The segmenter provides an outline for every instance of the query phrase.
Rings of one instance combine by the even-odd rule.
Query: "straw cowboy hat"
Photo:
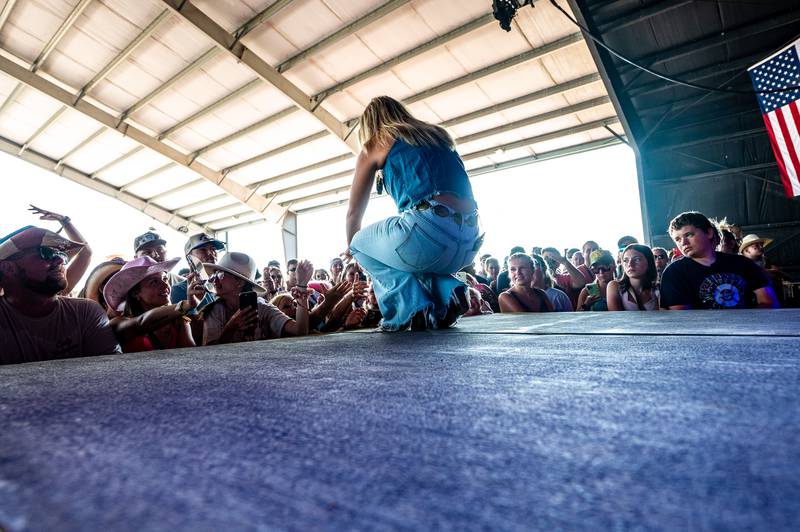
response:
[[[266,290],[255,283],[255,275],[257,268],[255,261],[248,254],[237,252],[228,252],[217,264],[203,263],[203,267],[210,276],[216,271],[221,271],[232,275],[249,283],[254,291],[259,295],[264,295]]]
[[[769,244],[773,242],[773,239],[764,238],[760,238],[754,234],[749,234],[744,237],[741,242],[739,249],[740,255],[746,247],[760,242],[765,249]]]
[[[128,262],[115,274],[108,281],[103,291],[104,297],[110,308],[121,312],[124,308],[128,293],[132,288],[147,277],[155,273],[170,272],[180,260],[179,258],[173,259],[159,263],[147,255]]]
[[[108,279],[115,274],[125,265],[125,260],[118,258],[107,261],[98,265],[88,276],[83,293],[83,297],[99,302],[101,298],[104,300],[104,296],[100,293],[101,287]]]

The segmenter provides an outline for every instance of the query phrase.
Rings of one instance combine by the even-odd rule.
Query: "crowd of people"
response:
[[[225,243],[203,232],[189,236],[182,251],[188,267],[175,274],[180,259],[166,249],[166,241],[151,230],[134,239],[132,260],[112,259],[95,266],[78,292],[76,286],[91,262],[92,251],[69,217],[31,206],[32,213],[61,226],[58,232],[28,225],[0,239],[0,363],[16,363],[70,357],[127,353],[320,334],[359,328],[374,328],[386,332],[450,328],[461,318],[500,313],[594,311],[636,311],[780,307],[781,272],[765,261],[764,250],[771,242],[756,235],[741,236],[734,225],[713,222],[699,212],[684,212],[673,219],[667,228],[676,246],[672,250],[644,245],[629,235],[619,239],[616,251],[603,250],[593,240],[562,253],[554,247],[512,248],[505,258],[480,253],[484,237],[470,183],[451,136],[443,128],[415,119],[401,103],[388,97],[373,98],[359,120],[359,136],[363,149],[357,160],[345,225],[347,245],[340,257],[333,258],[325,270],[305,260],[271,261],[261,269],[245,250],[228,250]],[[399,214],[362,228],[361,222],[374,186],[378,195],[385,190],[395,201]]]
[[[381,328],[386,313],[376,293],[376,283],[355,260],[332,259],[327,269],[315,268],[309,261],[290,259],[284,266],[274,260],[259,270],[253,258],[244,252],[227,251],[225,243],[203,233],[190,236],[183,250],[189,267],[175,274],[180,258],[169,258],[164,239],[150,230],[134,240],[132,260],[112,259],[95,266],[80,289],[73,284],[85,275],[92,252],[68,217],[34,209],[63,226],[65,237],[42,227],[27,226],[0,239],[0,327],[1,363],[13,363],[79,356],[135,352],[327,333],[359,328],[387,330],[426,329],[432,324],[412,321],[399,327]],[[563,254],[553,247],[525,249],[516,247],[503,259],[485,253],[451,277],[467,286],[464,305],[445,324],[452,327],[459,317],[483,316],[499,312],[641,311],[691,309],[779,308],[781,273],[766,262],[764,250],[772,241],[753,235],[737,237],[730,226],[716,224],[697,211],[678,215],[669,226],[675,249],[652,248],[631,237],[620,238],[616,253],[601,249],[592,240]],[[733,234],[733,249],[726,240],[726,232]]]

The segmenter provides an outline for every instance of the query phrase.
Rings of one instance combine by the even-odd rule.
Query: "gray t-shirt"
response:
[[[20,314],[9,304],[4,297],[0,297],[0,364],[18,363],[87,356],[115,354],[121,351],[105,313],[96,302],[86,299],[57,296],[57,304],[53,311],[47,316],[35,318]]]
[[[258,297],[258,323],[256,327],[254,340],[263,340],[273,338],[280,338],[285,324],[290,318],[283,313],[275,306]],[[203,311],[204,324],[203,345],[219,340],[225,325],[236,311],[229,311],[223,301],[217,300]],[[240,342],[246,339],[241,331],[237,331],[234,335],[233,342]]]

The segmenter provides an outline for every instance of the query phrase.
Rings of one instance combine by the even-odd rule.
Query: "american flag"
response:
[[[757,97],[787,195],[793,197],[800,195],[800,109],[797,104],[800,99],[800,88],[784,92],[760,93]],[[786,48],[748,69],[751,79],[756,91],[768,91],[800,86],[800,54],[798,50],[800,38]]]

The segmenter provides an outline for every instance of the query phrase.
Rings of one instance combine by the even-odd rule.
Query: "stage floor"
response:
[[[0,366],[0,527],[9,530],[341,530],[724,529],[797,530],[800,513],[800,310],[771,311],[530,314],[469,318],[447,331],[387,334],[363,332],[185,350]]]

